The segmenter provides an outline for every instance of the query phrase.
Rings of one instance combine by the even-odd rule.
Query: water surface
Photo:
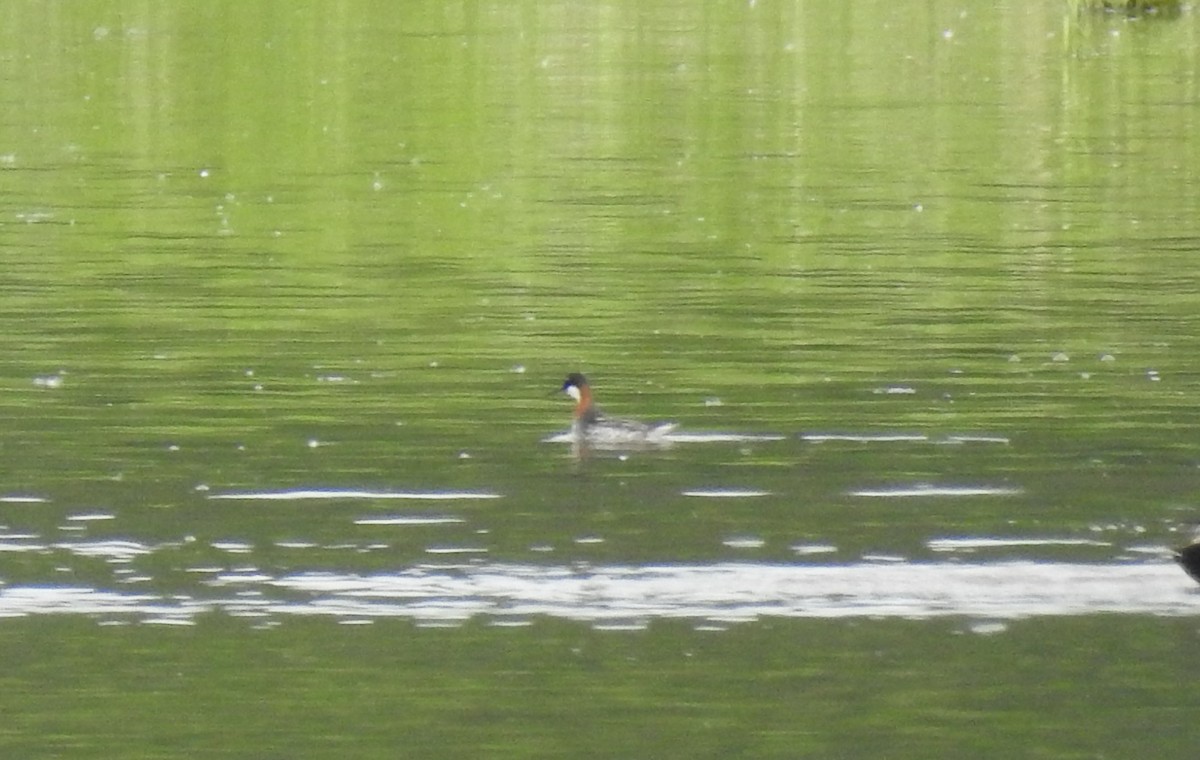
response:
[[[12,5],[0,36],[7,120],[0,127],[0,344],[5,358],[0,496],[0,637],[11,656],[0,694],[0,748],[12,756],[394,756],[399,748],[424,756],[998,756],[1085,756],[1192,757],[1197,703],[1180,674],[1196,671],[1198,588],[1170,559],[1197,520],[1198,199],[1196,14],[1133,20],[1051,4],[758,3],[710,7],[684,3],[341,5],[260,2],[145,9],[118,2]],[[571,403],[551,395],[568,371],[585,371],[610,412],[680,424],[671,446],[576,456],[562,439]]]

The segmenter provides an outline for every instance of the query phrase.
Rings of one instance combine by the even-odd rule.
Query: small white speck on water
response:
[[[745,549],[755,549],[762,548],[765,544],[764,540],[756,536],[733,536],[722,541],[723,545],[730,548]]]
[[[873,393],[877,395],[912,395],[918,393],[915,388],[908,386],[887,386],[889,387],[873,389]]]
[[[63,383],[63,375],[61,373],[53,375],[35,377],[32,384],[36,387],[50,389],[57,389],[62,387]]]

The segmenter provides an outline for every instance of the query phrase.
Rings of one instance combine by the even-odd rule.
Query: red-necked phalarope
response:
[[[564,382],[560,390],[576,401],[571,432],[576,441],[599,447],[616,447],[634,445],[662,445],[671,442],[665,436],[677,427],[676,423],[664,423],[649,425],[638,421],[613,418],[606,415],[593,403],[591,390],[586,378],[581,373],[571,373]]]

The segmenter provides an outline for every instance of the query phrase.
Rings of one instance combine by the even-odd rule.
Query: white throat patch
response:
[[[565,391],[574,401],[578,402],[582,399],[582,394],[579,388],[575,384],[566,385]]]

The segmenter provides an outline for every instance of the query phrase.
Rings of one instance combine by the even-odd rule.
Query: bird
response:
[[[599,448],[619,448],[633,446],[657,446],[670,445],[668,434],[677,427],[677,423],[661,423],[650,425],[639,421],[609,417],[594,404],[590,385],[583,374],[575,372],[567,376],[560,390],[576,402],[571,431],[571,435],[575,442]]]

